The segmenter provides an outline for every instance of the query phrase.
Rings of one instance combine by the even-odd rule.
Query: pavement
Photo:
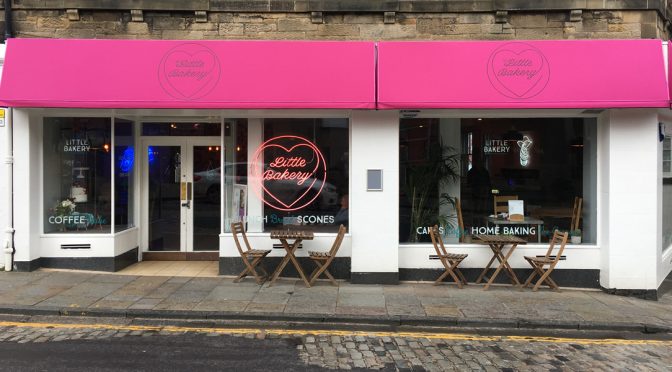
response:
[[[429,327],[586,330],[672,334],[672,293],[668,292],[658,302],[612,295],[599,291],[564,289],[558,292],[543,289],[538,292],[505,286],[493,286],[486,292],[481,285],[468,285],[462,290],[451,284],[435,286],[430,283],[403,283],[399,285],[354,285],[343,281],[334,287],[325,280],[308,289],[296,279],[281,279],[270,288],[267,283],[259,287],[251,278],[235,284],[229,276],[216,278],[118,275],[89,272],[55,271],[40,270],[35,272],[0,272],[0,314],[63,316],[91,316],[131,318],[225,320],[235,321],[308,323],[325,327],[349,325],[359,329],[418,329]]]

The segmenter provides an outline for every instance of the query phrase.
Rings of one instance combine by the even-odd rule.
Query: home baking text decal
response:
[[[179,100],[190,101],[201,99],[210,93],[218,83],[220,78],[221,68],[218,57],[212,50],[201,44],[195,43],[183,43],[171,49],[165,53],[158,67],[158,79],[161,87],[167,94]]]
[[[550,67],[547,58],[539,49],[529,44],[517,42],[512,42],[500,46],[491,53],[487,66],[487,72],[490,83],[498,92],[507,97],[515,99],[529,99],[541,93],[546,87],[550,78]]]
[[[252,156],[251,175],[258,187],[252,187],[266,205],[281,211],[293,211],[301,209],[312,203],[321,193],[326,181],[326,163],[322,154],[316,145],[310,141],[302,137],[286,135],[272,138],[263,143]]]

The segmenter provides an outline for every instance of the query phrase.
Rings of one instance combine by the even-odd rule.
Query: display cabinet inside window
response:
[[[111,145],[111,125],[110,118],[58,118],[44,118],[44,149],[43,154],[44,186],[44,233],[111,233]]]

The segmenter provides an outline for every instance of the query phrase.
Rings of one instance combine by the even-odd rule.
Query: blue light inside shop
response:
[[[155,154],[154,150],[152,146],[149,146],[148,149],[148,160],[149,164],[153,164],[155,160]]]
[[[123,152],[120,158],[119,163],[119,167],[121,171],[121,172],[126,173],[130,172],[132,170],[134,162],[134,148],[132,147],[127,147]]]

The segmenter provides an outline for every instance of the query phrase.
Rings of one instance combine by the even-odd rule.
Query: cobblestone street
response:
[[[69,369],[70,364],[62,361],[73,357],[75,371],[79,365],[83,370],[102,366],[110,368],[105,359],[120,354],[129,364],[128,369],[143,368],[133,361],[136,356],[146,361],[161,360],[149,368],[159,370],[163,364],[179,371],[181,362],[196,369],[237,367],[251,370],[282,370],[287,368],[305,370],[339,369],[344,370],[369,369],[391,371],[440,371],[461,370],[511,371],[582,370],[659,371],[672,369],[671,341],[650,340],[549,338],[528,336],[493,336],[440,333],[410,333],[335,331],[310,331],[244,328],[199,328],[198,324],[183,326],[167,325],[159,321],[151,325],[134,325],[123,319],[69,318],[66,323],[57,318],[43,318],[35,320],[0,320],[0,352],[5,368],[13,369],[39,369],[44,366],[51,370]],[[260,360],[239,359],[241,355],[258,355]],[[127,369],[117,359],[113,369]],[[55,367],[50,358],[57,358],[61,362]],[[270,365],[260,362],[268,356]]]

